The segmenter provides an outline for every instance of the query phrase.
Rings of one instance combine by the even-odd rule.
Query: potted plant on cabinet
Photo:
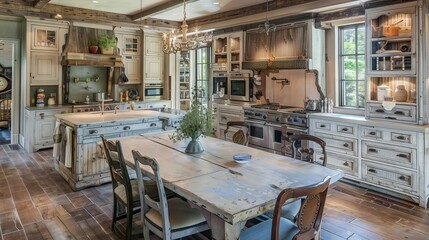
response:
[[[191,154],[200,153],[204,151],[204,150],[201,144],[198,140],[200,136],[203,137],[214,134],[213,133],[212,118],[212,114],[210,110],[205,107],[198,98],[199,94],[202,90],[195,86],[191,108],[184,116],[179,126],[170,138],[174,142],[188,139],[190,138],[191,140],[188,144],[185,152]]]
[[[98,38],[98,45],[100,48],[102,54],[113,54],[113,50],[116,45],[116,40],[115,36],[110,36],[106,34]]]
[[[93,39],[89,40],[89,52],[93,54],[96,54],[98,51],[98,40],[96,39]]]

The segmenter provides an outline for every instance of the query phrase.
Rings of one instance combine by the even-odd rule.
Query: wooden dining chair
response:
[[[241,128],[233,135],[232,140],[233,142],[238,144],[245,145],[247,146],[249,141],[249,125],[246,123],[242,121],[231,121],[227,122],[227,127],[224,131],[224,139],[226,142],[227,138],[227,134],[231,127]],[[244,128],[244,132],[243,130]]]
[[[115,223],[121,219],[126,218],[126,240],[131,239],[132,235],[133,217],[134,213],[137,213],[140,209],[140,200],[138,192],[138,186],[137,179],[131,180],[124,159],[121,146],[119,141],[114,142],[106,139],[104,135],[101,135],[105,153],[109,167],[112,181],[113,193],[113,205],[112,230],[115,230]],[[155,182],[146,181],[145,184],[148,194],[150,194],[154,197],[158,195]],[[119,203],[125,208],[126,212],[124,213],[119,212]]]
[[[240,235],[240,240],[264,240],[268,239],[275,240],[312,240],[317,236],[320,230],[326,198],[330,181],[330,177],[328,176],[321,182],[315,185],[298,188],[291,188],[281,191],[277,198],[274,211],[274,215],[272,219],[260,223],[244,230]],[[302,203],[298,214],[296,223],[288,219],[281,217],[283,204],[290,199],[301,199]]]
[[[293,135],[289,136],[289,141],[293,142],[292,143],[292,155],[295,159],[298,151],[300,154],[300,159],[308,161],[312,163],[316,163],[326,167],[327,161],[326,146],[326,142],[323,140],[315,136],[306,134],[295,134],[297,135]],[[318,159],[322,162],[320,162],[314,159],[314,149],[310,147],[305,148],[301,146],[296,148],[297,142],[307,141],[308,143],[312,142],[318,144],[322,150],[323,158]],[[307,158],[302,157],[307,154]]]
[[[199,210],[193,208],[185,201],[179,197],[171,198],[167,200],[162,179],[161,180],[160,167],[157,161],[153,158],[142,156],[138,151],[134,150],[132,152],[135,162],[135,166],[139,187],[140,200],[142,204],[141,218],[143,222],[143,227],[144,239],[149,240],[149,233],[151,232],[165,240],[176,239],[180,238],[210,229],[204,217]],[[156,181],[159,196],[160,196],[158,201],[152,198],[147,194],[146,186],[139,181],[145,176]],[[140,170],[141,165],[149,166],[153,174],[145,174]]]

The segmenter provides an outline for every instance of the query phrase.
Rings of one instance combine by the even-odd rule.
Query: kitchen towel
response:
[[[61,122],[57,119],[55,124],[55,128],[53,138],[54,145],[53,146],[53,157],[57,160],[59,156],[61,144],[62,134],[60,128]]]
[[[73,129],[70,127],[66,126],[65,132],[66,138],[65,150],[65,154],[64,163],[65,167],[70,168],[72,167],[72,146],[73,141],[72,137],[73,133]]]

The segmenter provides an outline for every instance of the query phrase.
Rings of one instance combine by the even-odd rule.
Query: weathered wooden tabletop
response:
[[[205,151],[199,154],[190,155],[186,154],[184,144],[171,142],[168,136],[172,132],[163,132],[130,137],[120,138],[125,158],[130,165],[134,165],[131,150],[136,149],[143,155],[155,158],[160,165],[161,175],[166,187],[176,192],[185,198],[191,203],[201,209],[209,222],[215,239],[238,239],[239,233],[247,220],[274,208],[275,201],[280,191],[286,188],[303,186],[317,183],[321,181],[327,176],[331,176],[331,183],[338,181],[344,174],[340,171],[334,170],[275,154],[209,137],[200,138]],[[248,163],[238,163],[233,160],[233,155],[241,153],[251,154],[252,158]]]

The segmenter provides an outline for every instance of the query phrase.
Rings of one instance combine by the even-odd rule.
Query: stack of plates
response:
[[[234,157],[233,158],[235,162],[240,163],[246,163],[251,159],[251,155],[247,154],[236,154],[232,156]]]

